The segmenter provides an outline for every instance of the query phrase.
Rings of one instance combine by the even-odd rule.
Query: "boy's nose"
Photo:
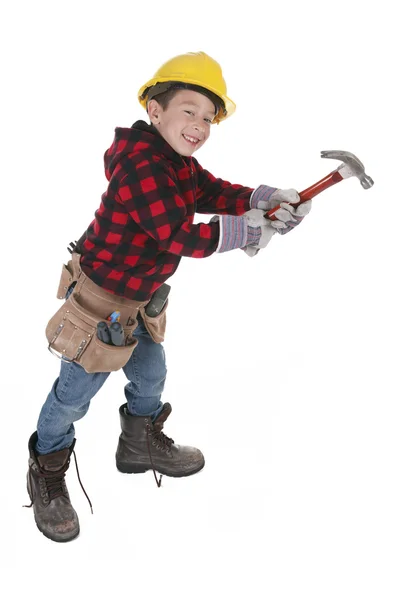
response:
[[[194,128],[199,131],[203,133],[205,129],[203,123],[199,122],[197,122],[194,124]]]

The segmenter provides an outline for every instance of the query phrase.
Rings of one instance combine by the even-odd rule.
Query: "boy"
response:
[[[49,322],[46,332],[50,349],[62,358],[60,376],[55,382],[40,413],[37,426],[29,441],[28,489],[38,530],[54,541],[68,541],[79,535],[79,521],[70,501],[64,477],[75,444],[73,423],[86,415],[91,400],[113,370],[123,368],[128,380],[125,390],[126,402],[119,410],[122,430],[116,454],[117,469],[126,473],[138,473],[152,469],[157,480],[156,472],[176,477],[192,475],[204,467],[204,457],[199,449],[176,444],[161,431],[171,411],[170,404],[160,402],[166,375],[164,350],[161,344],[164,338],[167,302],[151,314],[149,308],[159,292],[168,288],[165,282],[177,269],[182,256],[201,258],[238,248],[253,256],[267,245],[275,232],[286,233],[298,224],[311,208],[310,202],[293,207],[299,200],[296,190],[282,190],[263,185],[255,189],[216,179],[191,156],[208,140],[212,124],[224,120],[234,112],[235,106],[226,94],[226,86],[219,64],[203,52],[180,55],[166,62],[139,92],[139,101],[148,113],[150,125],[138,120],[131,128],[117,128],[114,142],[105,154],[105,170],[109,183],[93,221],[74,249],[71,261],[64,267],[59,296],[67,300]],[[207,223],[192,224],[195,212],[216,215]],[[280,204],[274,221],[265,218],[265,212]],[[120,335],[120,341],[112,343],[112,335]]]

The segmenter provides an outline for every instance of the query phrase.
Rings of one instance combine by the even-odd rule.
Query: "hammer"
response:
[[[354,175],[358,178],[363,188],[367,189],[373,186],[374,182],[365,172],[365,168],[359,159],[353,154],[346,151],[330,150],[328,151],[321,151],[321,157],[342,160],[342,163],[333,171],[325,177],[299,194],[300,198],[299,202],[293,204],[294,207],[308,200],[335,184]],[[274,213],[280,208],[279,204],[268,212],[265,217],[271,220],[276,220]]]

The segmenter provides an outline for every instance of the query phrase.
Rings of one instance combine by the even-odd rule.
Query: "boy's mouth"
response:
[[[189,143],[193,145],[197,145],[198,144],[200,140],[197,138],[191,136],[185,135],[187,134],[182,134],[183,138]]]

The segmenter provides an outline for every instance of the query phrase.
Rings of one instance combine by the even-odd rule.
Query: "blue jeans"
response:
[[[100,389],[111,373],[88,373],[79,365],[75,363],[61,362],[60,375],[56,380],[41,410],[37,426],[38,439],[36,450],[38,454],[52,453],[70,446],[74,438],[75,430],[73,423],[81,418],[87,413],[91,400]],[[149,415],[154,420],[162,410],[163,405],[160,399],[164,388],[167,371],[163,346],[154,342],[146,330],[142,318],[138,314],[138,325],[134,332],[134,336],[138,339],[138,343],[123,370],[129,381],[124,389],[129,413],[140,416]]]

